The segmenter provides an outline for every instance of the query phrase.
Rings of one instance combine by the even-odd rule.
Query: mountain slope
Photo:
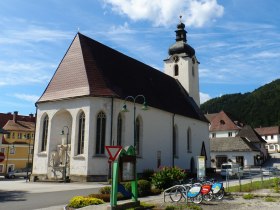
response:
[[[208,101],[201,105],[201,108],[204,113],[215,113],[223,110],[232,117],[233,120],[237,120],[245,123],[250,125],[254,127],[265,126],[271,126],[280,125],[280,79],[278,79],[257,89],[250,93],[240,94],[242,93],[224,95],[220,97],[212,99]]]

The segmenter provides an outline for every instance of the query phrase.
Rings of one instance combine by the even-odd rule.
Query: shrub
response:
[[[144,169],[142,175],[141,179],[142,179],[146,180],[151,181],[153,174],[154,174],[154,170],[152,169]]]
[[[271,197],[266,197],[265,200],[267,202],[276,202],[276,199]]]
[[[105,202],[110,202],[110,194],[92,194],[88,195],[88,197],[97,198],[103,200]],[[118,193],[117,196],[117,200],[123,200],[126,198],[120,193]]]
[[[181,169],[177,167],[163,167],[160,171],[156,172],[152,177],[152,183],[156,188],[160,189],[164,189],[168,188],[172,186],[174,182],[183,179],[185,179],[186,175],[184,171]]]
[[[101,194],[110,194],[111,192],[111,187],[110,186],[107,186],[100,188],[99,191]]]
[[[274,185],[274,189],[276,193],[279,193],[279,183],[280,179],[278,178],[274,178],[273,181]]]
[[[252,194],[244,194],[243,197],[243,199],[254,199],[254,195]]]
[[[145,180],[138,180],[138,196],[141,197],[146,196],[151,194],[151,183],[149,181]],[[125,185],[126,190],[130,191],[131,193],[131,182],[126,182]]]
[[[168,206],[164,208],[166,209],[164,210],[173,210],[177,209],[173,206]]]
[[[72,198],[69,203],[68,206],[74,208],[79,208],[91,205],[96,205],[103,204],[104,202],[103,200],[96,198],[87,197],[81,196],[76,196]]]
[[[139,196],[146,196],[151,194],[151,183],[149,181],[145,180],[139,180],[138,183],[138,190]]]

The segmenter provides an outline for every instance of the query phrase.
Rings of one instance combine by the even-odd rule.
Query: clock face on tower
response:
[[[172,58],[175,63],[177,63],[179,61],[179,57],[176,55],[174,55],[173,58]]]

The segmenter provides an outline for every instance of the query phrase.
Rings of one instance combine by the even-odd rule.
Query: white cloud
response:
[[[51,73],[46,71],[49,69],[54,67],[54,65],[50,63],[41,63],[37,62],[31,63],[20,63],[16,62],[12,63],[3,61],[0,61],[0,76],[1,74],[0,86],[21,85],[31,84],[38,83],[44,83],[50,79],[51,77]]]
[[[26,29],[18,29],[20,30],[8,29],[4,31],[6,32],[1,34],[3,35],[0,35],[0,44],[19,44],[21,43],[26,44],[26,42],[33,42],[31,43],[38,42],[46,41],[49,42],[56,42],[62,40],[67,40],[74,36],[71,32],[67,32],[58,30],[53,30],[41,27],[31,26],[30,26]]]
[[[209,94],[200,92],[200,103],[202,104],[207,101],[211,99],[211,96]]]
[[[14,94],[15,97],[19,99],[24,100],[26,101],[35,103],[39,98],[39,96],[35,95],[31,95],[25,94],[18,93]]]
[[[222,17],[224,9],[223,6],[219,5],[216,0],[151,0],[103,0],[105,4],[112,6],[112,10],[117,13],[126,16],[131,19],[135,21],[144,20],[151,21],[154,25],[159,26],[167,26],[174,23],[178,21],[179,16],[182,15],[186,20],[188,26],[200,27],[204,25],[210,21],[214,21],[216,17],[217,18]]]

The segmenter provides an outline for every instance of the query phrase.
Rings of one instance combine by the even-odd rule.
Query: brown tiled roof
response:
[[[251,126],[247,125],[246,125],[238,132],[237,136],[247,138],[248,140],[249,141],[255,143],[265,143],[267,142],[263,139],[262,138]]]
[[[255,128],[256,132],[260,135],[271,135],[280,134],[280,126],[275,126],[271,127],[267,127]]]
[[[0,113],[0,128],[4,128],[2,127],[9,121],[7,120],[12,120],[13,118],[13,114],[11,113]],[[17,120],[31,122],[35,122],[36,120],[37,119],[33,116],[17,115]]]
[[[213,113],[211,114],[205,114],[205,116],[210,123],[212,121],[214,117],[216,117],[218,113]]]
[[[228,116],[224,111],[220,111],[220,112],[214,115],[210,115],[208,114],[207,113],[206,118],[209,119],[211,126],[210,124],[210,129],[209,129],[211,132],[216,131],[221,131],[234,130],[238,130],[240,129]]]
[[[9,120],[3,128],[7,131],[19,131],[34,132],[35,130],[35,123],[33,122],[17,121],[16,122],[13,120]]]
[[[246,138],[240,137],[226,137],[222,138],[214,138],[210,139],[210,148],[211,152],[235,152],[254,151],[260,151],[260,150],[246,140]]]
[[[127,96],[135,96],[142,93],[146,98],[147,104],[152,107],[158,108],[169,112],[186,116],[192,118],[207,121],[202,113],[187,92],[183,90],[181,85],[177,80],[149,66],[108,47],[79,33],[78,32],[74,39],[43,94],[40,98],[37,103],[60,100],[70,98],[87,96],[98,97],[113,97],[123,99]]]

